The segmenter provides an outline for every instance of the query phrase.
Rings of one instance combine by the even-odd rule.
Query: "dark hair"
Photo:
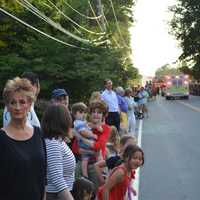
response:
[[[74,104],[73,103],[71,110],[72,110],[72,114],[75,115],[77,111],[82,112],[87,112],[87,107],[83,102],[79,102]]]
[[[112,83],[111,79],[105,79],[104,81],[104,85],[106,85],[108,81],[111,81]]]
[[[77,179],[76,180],[73,185],[72,194],[74,198],[74,200],[82,200],[84,196],[84,191],[88,193],[94,193],[94,183],[93,183],[89,180],[85,178],[82,177]]]
[[[39,84],[39,79],[37,75],[33,72],[25,72],[21,75],[21,79],[22,78],[28,79],[31,83],[32,85],[36,85],[38,88]]]
[[[130,144],[130,145],[127,146],[124,151],[123,156],[123,160],[127,160],[126,159],[130,160],[134,154],[134,153],[139,151],[140,153],[141,151],[142,157],[142,161],[143,159],[142,164],[143,166],[144,162],[144,152],[143,151],[139,146]]]
[[[52,104],[48,106],[43,115],[41,123],[41,127],[44,134],[44,137],[47,138],[51,139],[53,138],[57,139],[60,138],[64,139],[68,134],[70,128],[72,124],[72,121],[70,113],[68,109],[64,105],[60,104]]]
[[[108,107],[104,101],[100,100],[96,100],[91,102],[90,101],[89,108],[89,113],[92,113],[95,109],[99,109],[103,114],[104,117],[106,115],[108,111]]]

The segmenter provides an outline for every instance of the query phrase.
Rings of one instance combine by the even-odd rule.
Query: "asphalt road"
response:
[[[139,200],[200,200],[200,122],[200,97],[196,97],[192,96],[189,100],[166,100],[161,97],[154,102],[150,102],[148,106],[150,111],[150,118],[143,120],[142,135],[142,147],[145,153],[145,165],[140,170]]]

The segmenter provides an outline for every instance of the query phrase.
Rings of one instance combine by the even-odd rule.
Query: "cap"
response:
[[[62,96],[68,96],[67,91],[66,93],[65,89],[54,89],[52,92],[52,98],[54,98]]]

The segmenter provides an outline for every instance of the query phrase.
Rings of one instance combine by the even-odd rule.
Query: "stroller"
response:
[[[140,110],[138,109],[137,108],[134,112],[136,119],[143,119],[144,117],[144,113]]]

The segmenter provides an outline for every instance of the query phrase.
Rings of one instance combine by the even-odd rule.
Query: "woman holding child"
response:
[[[101,152],[100,153],[104,159],[106,155],[106,143],[109,137],[110,132],[111,130],[110,126],[104,123],[104,120],[107,112],[107,108],[106,104],[103,101],[100,100],[91,102],[89,106],[90,124],[91,129],[94,134],[97,135],[97,140],[93,141],[87,139],[83,139],[85,143],[89,145],[91,149],[97,152]],[[94,162],[95,164],[98,160],[96,156],[92,156],[89,158],[88,165],[88,176],[91,181],[94,182],[96,190],[99,185],[98,179],[94,168]],[[79,161],[77,164],[76,175],[77,177],[81,176],[80,163]]]

